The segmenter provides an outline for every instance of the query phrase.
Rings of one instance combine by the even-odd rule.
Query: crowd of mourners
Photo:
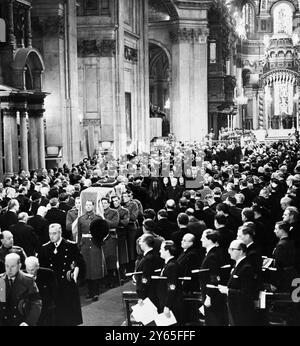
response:
[[[78,325],[82,323],[79,287],[87,285],[87,299],[97,301],[102,290],[121,285],[129,278],[134,282],[141,307],[147,296],[167,318],[172,311],[179,325],[197,322],[201,316],[207,325],[252,325],[269,323],[267,309],[261,309],[262,292],[292,294],[292,281],[300,275],[300,231],[299,227],[300,177],[300,146],[297,140],[268,144],[251,142],[242,147],[236,143],[218,144],[165,142],[153,147],[151,154],[129,155],[116,159],[108,154],[86,158],[76,165],[20,173],[4,179],[0,186],[1,226],[0,271],[0,285],[7,294],[0,294],[0,325]],[[295,303],[293,307],[283,305],[274,313],[283,314],[292,323],[299,306]],[[90,188],[113,188],[115,193],[107,195],[98,200],[89,197]],[[202,315],[198,311],[199,306],[184,303],[184,296],[200,291]]]

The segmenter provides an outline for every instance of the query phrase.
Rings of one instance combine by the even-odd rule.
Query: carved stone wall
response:
[[[115,40],[101,40],[101,41],[96,39],[92,40],[80,39],[77,44],[78,50],[78,56],[81,57],[95,56],[106,57],[111,57],[115,55],[116,51],[116,44]]]

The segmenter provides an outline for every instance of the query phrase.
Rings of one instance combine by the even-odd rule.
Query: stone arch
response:
[[[178,19],[179,17],[178,12],[173,0],[163,0],[163,2],[165,5],[170,15],[170,19],[172,20],[173,19]]]
[[[270,6],[270,8],[269,12],[271,16],[273,16],[274,10],[276,7],[277,6],[281,4],[282,3],[284,3],[291,7],[291,8],[294,14],[297,9],[295,5],[292,1],[283,0],[279,0],[275,2]]]
[[[42,57],[39,52],[35,49],[31,48],[20,48],[16,53],[12,65],[13,77],[13,81],[14,87],[22,90],[26,90],[30,86],[34,90],[41,91],[42,87],[42,75],[45,68],[44,63]]]
[[[149,39],[149,45],[151,44],[156,45],[162,49],[168,58],[169,62],[169,65],[172,66],[172,59],[171,54],[167,47],[159,41],[158,41],[154,39]],[[150,64],[151,66],[151,61]]]

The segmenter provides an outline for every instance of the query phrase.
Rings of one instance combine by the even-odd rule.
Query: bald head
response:
[[[2,245],[6,248],[11,248],[13,245],[13,234],[9,231],[3,231],[2,233],[2,237],[1,241]]]
[[[37,215],[44,217],[46,214],[48,210],[45,206],[40,206],[37,211]]]
[[[25,263],[27,273],[32,274],[30,275],[36,276],[37,272],[39,268],[39,261],[37,257],[31,256],[26,258]]]
[[[195,236],[193,235],[194,234],[188,233],[184,235],[181,242],[181,247],[185,250],[186,250],[194,245],[195,240]]]
[[[6,275],[10,278],[14,278],[17,274],[19,271],[21,267],[21,262],[20,257],[18,254],[12,253],[10,254],[8,254],[5,258],[5,265]]]

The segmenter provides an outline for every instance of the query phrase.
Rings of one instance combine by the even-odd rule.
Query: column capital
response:
[[[190,27],[181,27],[171,31],[170,34],[170,38],[173,44],[174,43],[182,43],[180,42],[197,43],[204,44],[207,42],[207,38],[209,34],[209,30],[207,26],[208,25],[200,25],[202,26]]]
[[[32,117],[43,117],[43,115],[45,111],[45,109],[36,109],[28,108],[28,110],[27,111],[29,116]]]

